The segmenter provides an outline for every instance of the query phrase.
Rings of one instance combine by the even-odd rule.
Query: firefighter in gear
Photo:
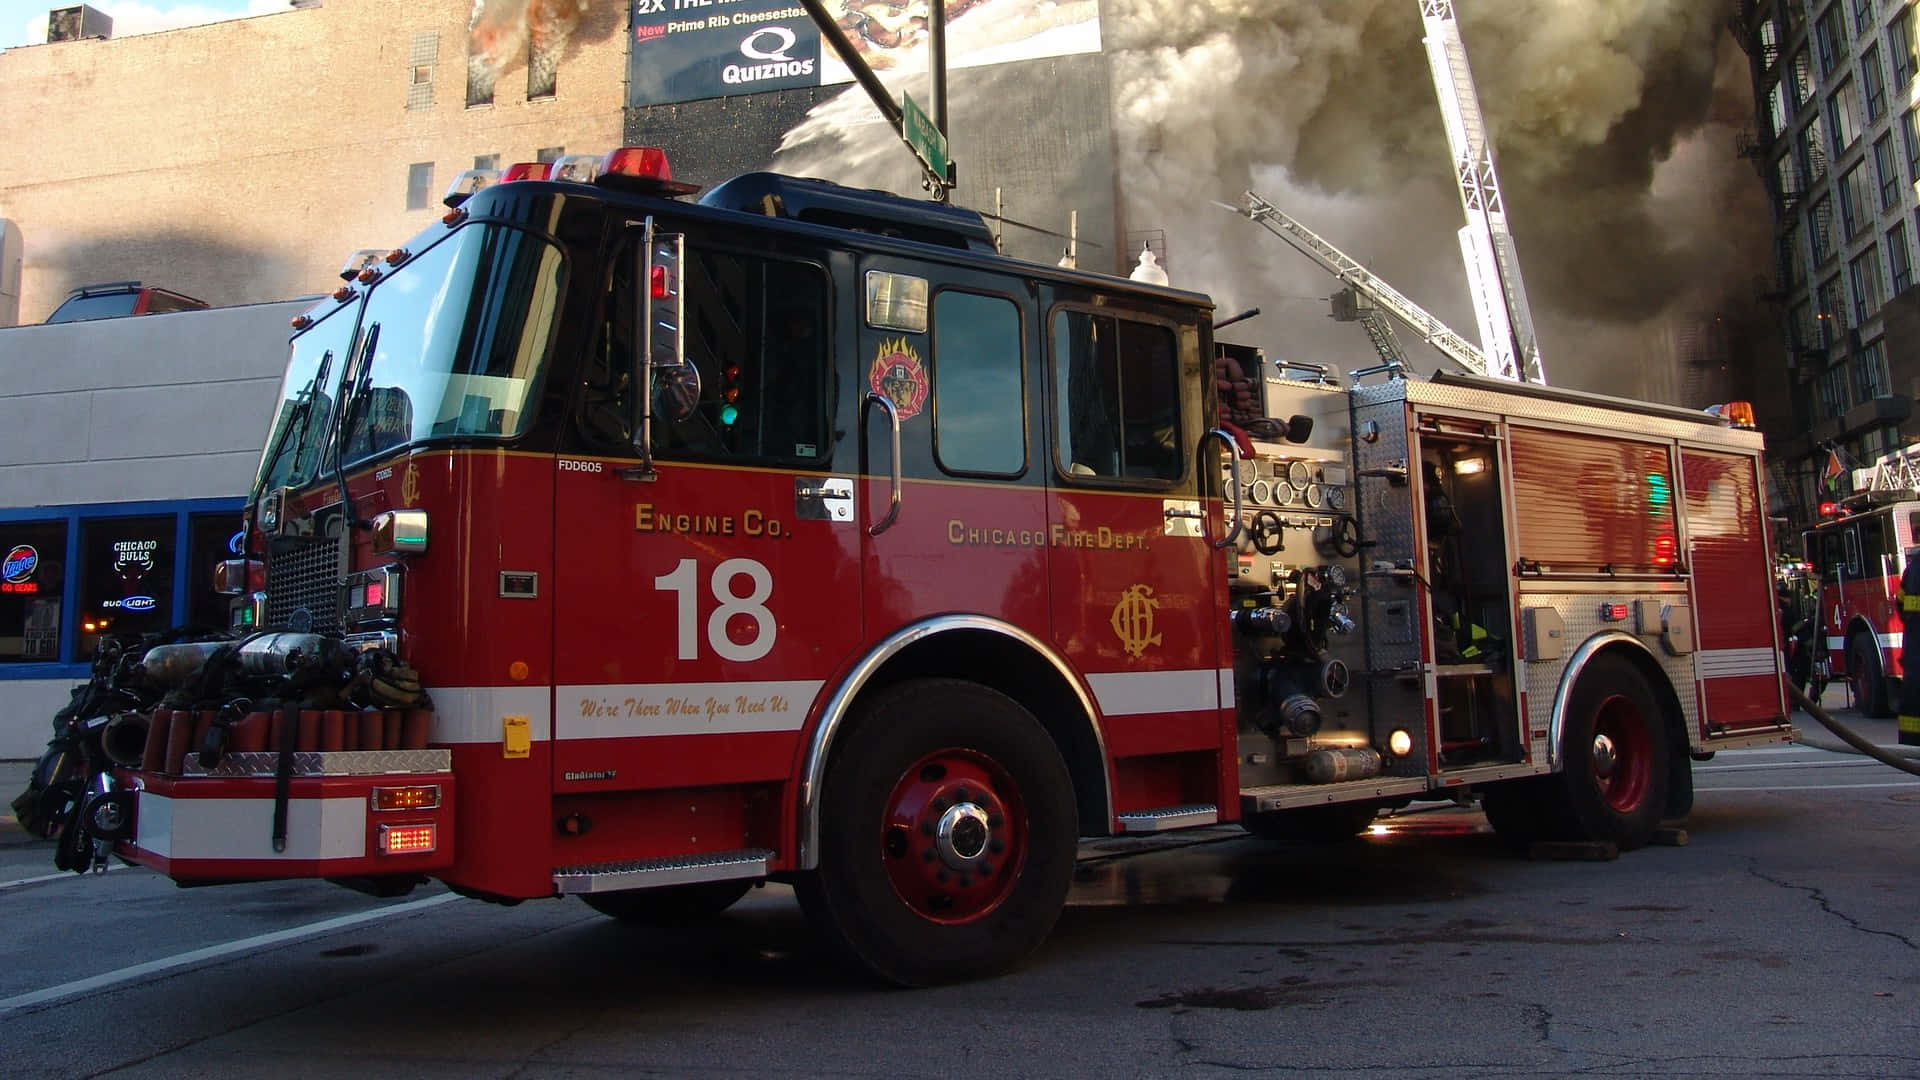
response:
[[[1902,644],[1902,674],[1898,712],[1898,742],[1904,745],[1920,745],[1920,669],[1920,648],[1914,644],[1914,638],[1920,631],[1920,578],[1920,547],[1907,549],[1898,595],[1903,633]]]

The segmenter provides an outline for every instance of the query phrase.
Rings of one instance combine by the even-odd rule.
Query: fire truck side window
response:
[[[1185,438],[1179,427],[1180,390],[1174,336],[1167,327],[1077,311],[1059,311],[1053,316],[1052,341],[1057,465],[1067,476],[1172,480],[1182,475]]]
[[[935,449],[939,463],[947,471],[1007,475],[1021,474],[1026,464],[1020,315],[1017,307],[1007,299],[943,290],[934,301],[932,376],[935,424]]]
[[[1862,576],[1879,576],[1890,572],[1885,559],[1894,552],[1886,529],[1890,523],[1886,513],[1874,513],[1857,519],[1858,539],[1857,552],[1849,552],[1850,556],[1858,554],[1857,566],[1850,557],[1850,573]]]
[[[684,344],[687,359],[700,371],[701,389],[698,407],[687,420],[672,424],[656,416],[653,426],[654,450],[666,457],[760,458],[811,462],[826,457],[824,390],[829,385],[828,290],[824,272],[812,265],[705,248],[689,243],[683,264]]]

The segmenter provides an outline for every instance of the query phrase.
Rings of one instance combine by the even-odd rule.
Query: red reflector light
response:
[[[523,162],[512,165],[505,170],[501,177],[500,183],[523,180],[548,180],[551,165],[545,162]]]
[[[1602,619],[1608,621],[1623,621],[1628,618],[1630,611],[1629,605],[1625,603],[1602,604],[1601,611]]]
[[[384,586],[382,582],[376,581],[369,581],[365,588],[365,606],[377,606],[382,604],[384,599]]]
[[[437,827],[433,824],[411,825],[380,825],[377,844],[384,854],[423,853],[435,851]]]
[[[1832,517],[1837,516],[1840,512],[1840,507],[1838,503],[1834,502],[1822,502],[1819,507],[1819,515],[1823,517]]]
[[[441,801],[441,789],[437,784],[399,787],[375,787],[370,794],[370,808],[377,812],[405,810],[424,810],[437,808]],[[431,830],[432,825],[423,826]],[[400,828],[414,828],[413,825]]]
[[[667,299],[670,293],[670,277],[666,267],[657,265],[651,268],[650,281],[651,297],[656,300]]]

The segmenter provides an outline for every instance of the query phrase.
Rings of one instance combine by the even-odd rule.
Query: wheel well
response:
[[[1856,616],[1848,621],[1843,638],[1842,655],[1844,659],[1848,655],[1852,641],[1857,637],[1865,637],[1874,651],[1876,661],[1883,676],[1886,665],[1878,637],[1872,625],[1865,620]]]
[[[863,685],[852,707],[878,690],[905,680],[934,677],[962,679],[987,686],[1017,701],[1035,716],[1060,750],[1073,783],[1080,835],[1106,835],[1112,829],[1105,754],[1093,720],[1072,685],[1053,662],[1012,637],[982,629],[955,629],[918,640],[893,657]]]

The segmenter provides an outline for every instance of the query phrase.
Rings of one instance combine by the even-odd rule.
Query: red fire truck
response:
[[[659,920],[720,911],[760,880],[790,881],[819,931],[880,978],[915,985],[1003,971],[1041,943],[1064,905],[1080,838],[1235,822],[1277,841],[1351,836],[1386,808],[1478,796],[1501,834],[1639,844],[1691,806],[1690,755],[1789,739],[1761,494],[1760,437],[1699,412],[1462,375],[1339,385],[1324,372],[1256,365],[1252,351],[1214,343],[1207,296],[999,256],[980,216],[957,208],[764,173],[737,177],[690,201],[656,150],[625,149],[591,169],[487,185],[301,319],[247,528],[250,556],[221,570],[237,599],[231,635],[127,647],[68,713],[80,750],[96,739],[102,766],[47,765],[46,779],[83,774],[62,847],[78,867],[115,855],[191,882],[317,876],[388,894],[435,877],[465,895],[503,902],[571,895],[622,919]]]
[[[1896,598],[1908,551],[1920,543],[1920,448],[1894,451],[1852,474],[1856,493],[1842,500],[1821,505],[1821,522],[1803,534],[1805,556],[1819,577],[1819,629],[1834,670],[1844,672],[1852,702],[1868,716],[1882,718],[1894,715],[1902,664],[1903,627]]]

